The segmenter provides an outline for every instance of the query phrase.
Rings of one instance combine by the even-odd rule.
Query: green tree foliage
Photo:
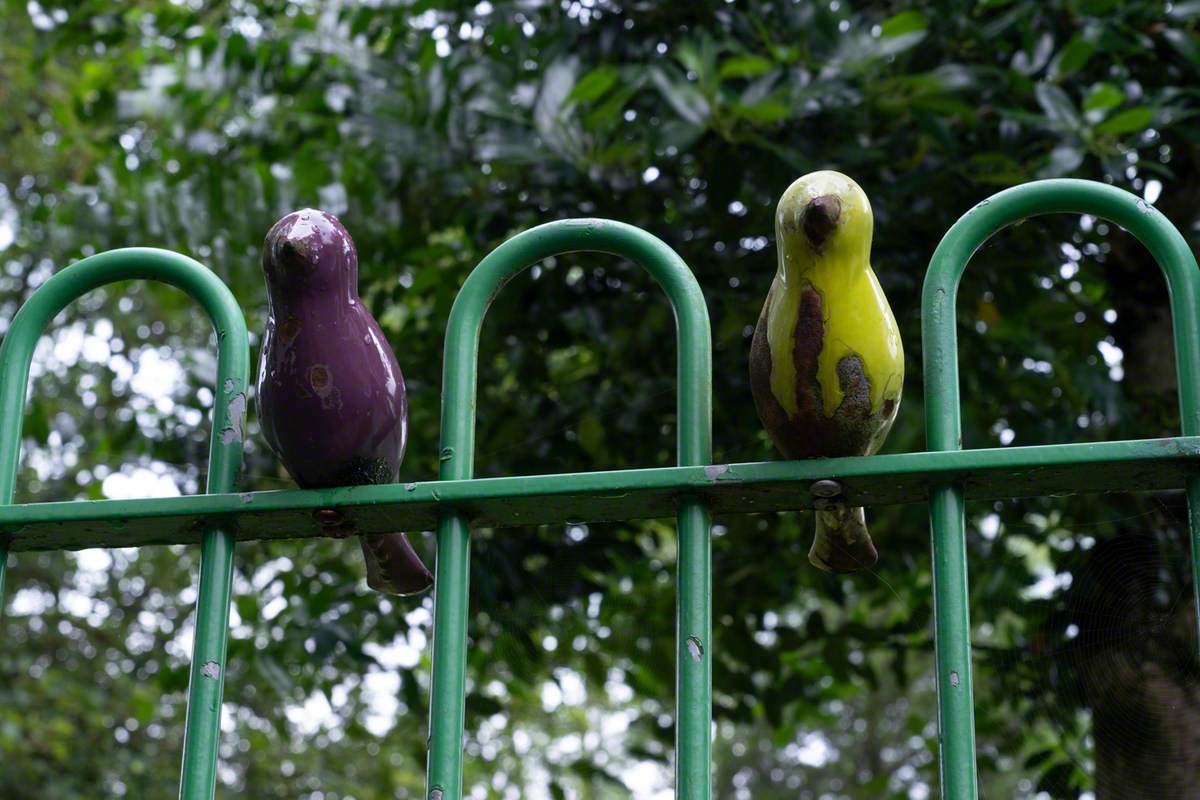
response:
[[[0,335],[21,301],[57,268],[90,253],[127,245],[160,245],[196,256],[229,283],[258,331],[266,315],[258,248],[275,218],[306,204],[336,212],[357,240],[364,296],[388,333],[408,380],[412,419],[405,481],[436,476],[442,332],[455,292],[472,266],[507,236],[547,219],[603,215],[643,226],[677,248],[705,287],[714,327],[716,460],[774,458],[754,414],[746,374],[748,338],[774,270],[772,206],[793,177],[828,165],[856,177],[873,201],[877,222],[873,261],[907,339],[909,382],[888,451],[923,448],[918,292],[935,243],[960,214],[995,190],[1034,178],[1070,175],[1107,180],[1161,202],[1189,237],[1197,224],[1197,86],[1200,4],[1082,0],[888,3],[808,2],[386,2],[88,2],[6,4],[0,14],[5,143],[0,155]],[[836,579],[807,565],[811,520],[792,514],[719,518],[714,547],[717,791],[719,798],[924,797],[937,793],[929,544],[923,507],[872,511],[882,562],[875,574]],[[580,525],[477,533],[473,562],[466,785],[471,797],[651,797],[670,776],[674,534],[670,521]],[[220,776],[222,796],[343,799],[421,797],[429,670],[429,601],[397,602],[366,591],[355,552],[343,543],[305,540],[240,546]],[[169,797],[177,779],[197,551],[173,548],[14,557],[0,649],[0,797]],[[1161,300],[1161,280],[1105,223],[1067,218],[1040,219],[1003,234],[977,256],[960,295],[965,444],[979,447],[1151,435],[1176,428],[1170,402],[1147,405],[1170,395],[1170,359],[1122,362]],[[670,310],[647,275],[609,258],[582,256],[547,261],[511,283],[490,310],[481,355],[477,474],[484,476],[672,464],[675,371]],[[1090,701],[1077,687],[1071,587],[1095,545],[1132,526],[1166,539],[1179,529],[1176,504],[1152,498],[1051,499],[969,508],[983,796],[1083,798],[1095,779]],[[134,284],[97,291],[73,307],[38,352],[18,500],[197,490],[202,484],[214,362],[199,310],[172,289]],[[245,489],[290,485],[261,442],[250,437]],[[1118,266],[1142,269],[1114,284]]]

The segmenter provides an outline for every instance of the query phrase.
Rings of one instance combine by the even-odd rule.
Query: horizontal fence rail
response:
[[[454,480],[313,490],[291,490],[147,499],[44,503],[0,506],[0,535],[13,552],[200,542],[204,524],[216,517],[238,540],[291,539],[333,536],[313,512],[331,507],[341,511],[338,533],[388,533],[395,529],[434,530],[442,513],[453,512],[464,518],[470,528],[500,528],[527,525],[675,517],[682,498],[698,497],[722,514],[812,510],[810,485],[819,480],[838,480],[848,503],[864,507],[927,502],[932,488],[949,482],[962,487],[966,500],[981,500],[1128,491],[1184,489],[1189,478],[1200,473],[1200,436],[1157,439],[918,453],[801,461],[722,464],[549,475]]]

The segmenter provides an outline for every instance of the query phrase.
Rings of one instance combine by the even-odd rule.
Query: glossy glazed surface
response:
[[[406,447],[407,425],[407,397],[402,372],[375,319],[360,301],[357,290],[357,255],[349,234],[334,216],[312,208],[288,214],[271,228],[264,243],[263,264],[270,306],[257,383],[260,424],[265,438],[302,489],[389,483],[396,480]],[[360,537],[369,586],[377,591],[403,595],[425,591],[433,579],[403,533],[367,535]],[[352,532],[351,526],[331,525],[330,535],[345,536]]]
[[[783,193],[776,212],[778,268],[752,340],[750,366],[751,386],[759,416],[780,453],[786,458],[837,457],[872,454],[880,448],[895,420],[903,387],[904,359],[898,326],[869,262],[874,218],[866,195],[851,178],[833,171],[818,171],[798,179]]]
[[[826,170],[807,174],[791,184],[781,197],[776,213],[778,268],[753,335],[750,359],[751,386],[758,415],[777,450],[788,459],[869,455],[880,449],[896,417],[903,387],[904,357],[897,323],[869,262],[874,220],[868,197],[855,181],[840,173]],[[808,560],[823,570],[844,573],[869,569],[879,560],[861,509],[848,505],[835,494],[822,498],[816,516],[816,535]]]
[[[357,255],[350,236],[334,216],[308,208],[285,216],[271,228],[264,245],[263,264],[271,307],[258,375],[259,414],[263,434],[298,484],[305,488],[394,482],[406,448],[407,400],[402,372],[376,321],[357,296]]]
[[[778,401],[792,414],[797,414],[794,386],[797,379],[792,352],[801,291],[808,286],[815,288],[822,300],[826,344],[820,352],[818,374],[824,415],[832,416],[844,398],[837,372],[838,363],[848,355],[860,354],[867,375],[871,410],[876,413],[887,399],[899,402],[904,372],[903,351],[897,324],[869,261],[873,230],[873,214],[865,193],[852,179],[833,171],[817,171],[794,182],[782,196],[775,215],[779,261],[773,290],[776,300],[769,313],[768,335],[773,355],[772,387]],[[820,248],[816,247],[805,230],[805,211],[818,198],[835,198],[839,212]]]

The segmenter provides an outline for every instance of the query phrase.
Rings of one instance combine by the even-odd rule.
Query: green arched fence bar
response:
[[[661,240],[635,227],[609,220],[581,219],[552,222],[521,233],[498,247],[475,268],[458,294],[450,314],[445,347],[442,405],[441,479],[470,480],[473,472],[477,355],[484,313],[503,285],[520,271],[546,258],[584,250],[621,256],[644,267],[665,290],[675,313],[678,343],[677,458],[681,466],[707,465],[711,457],[711,333],[703,294],[687,264]],[[678,507],[678,560],[676,777],[679,797],[706,800],[711,796],[710,761],[711,695],[711,594],[710,519],[707,505],[699,498],[682,495]],[[434,650],[427,796],[432,800],[461,799],[469,564],[469,524],[462,514],[450,509],[439,521],[435,590]]]
[[[440,480],[414,484],[234,493],[242,442],[248,357],[244,318],[231,293],[215,275],[189,257],[139,247],[91,256],[51,277],[19,310],[0,345],[0,599],[8,552],[199,543],[202,559],[180,795],[187,800],[213,798],[234,545],[236,541],[327,536],[311,512],[335,507],[359,534],[438,528],[427,799],[460,800],[462,791],[466,633],[469,604],[470,529],[676,516],[679,527],[677,646],[676,794],[687,800],[711,798],[711,617],[710,514],[812,509],[811,485],[818,480],[838,480],[847,503],[865,506],[929,502],[931,520],[942,798],[977,799],[964,515],[965,501],[1111,491],[1187,489],[1194,574],[1200,573],[1200,271],[1183,237],[1160,213],[1127,192],[1094,182],[1055,179],[1018,186],[980,203],[954,225],[933,254],[922,302],[928,452],[854,458],[711,465],[711,341],[703,294],[685,263],[664,243],[640,229],[606,220],[567,220],[536,227],[509,240],[480,262],[463,286],[451,312],[445,346]],[[1161,439],[961,450],[955,300],[959,280],[972,254],[994,233],[1021,219],[1048,213],[1092,214],[1124,226],[1147,246],[1165,272],[1171,294],[1183,435]],[[678,343],[678,463],[677,467],[473,479],[476,371],[481,322],[491,300],[509,278],[543,258],[581,250],[608,253],[633,261],[649,271],[667,293],[675,312]],[[160,499],[12,504],[29,367],[37,339],[61,308],[93,288],[127,279],[154,279],[180,287],[203,305],[218,333],[219,371],[206,495]]]
[[[71,302],[87,292],[113,282],[140,279],[160,281],[182,289],[203,306],[216,330],[218,342],[218,369],[206,491],[213,493],[233,492],[241,462],[249,360],[247,330],[241,309],[223,282],[207,268],[192,259],[168,251],[146,248],[129,248],[90,256],[60,271],[39,287],[16,314],[0,346],[0,507],[13,502],[28,377],[36,343],[52,319]],[[186,800],[208,800],[215,790],[220,713],[226,662],[226,647],[235,537],[229,527],[211,519],[202,521],[201,562],[180,789],[180,797]],[[0,537],[0,600],[2,604],[8,548],[7,537]]]
[[[1064,179],[1034,182],[1000,192],[971,209],[947,233],[933,255],[923,288],[922,313],[927,439],[929,451],[962,450],[956,329],[956,294],[969,258],[996,232],[1028,217],[1055,213],[1089,214],[1117,223],[1138,238],[1150,251],[1166,275],[1173,321],[1183,436],[1200,435],[1200,275],[1194,255],[1177,229],[1160,212],[1128,192],[1097,182]],[[955,800],[977,797],[963,488],[961,482],[948,481],[931,484],[929,498],[932,535],[936,656],[940,738],[940,765],[943,796]],[[1193,472],[1186,480],[1195,584],[1200,587],[1200,480]],[[1200,609],[1200,588],[1195,599]]]

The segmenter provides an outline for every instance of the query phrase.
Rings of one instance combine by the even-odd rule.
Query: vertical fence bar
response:
[[[441,479],[471,479],[473,468],[477,364],[480,330],[487,307],[504,284],[520,271],[548,257],[582,251],[604,252],[628,259],[647,269],[667,293],[675,314],[678,343],[678,458],[680,465],[707,465],[711,456],[711,334],[703,294],[686,264],[661,240],[635,227],[612,221],[588,219],[558,221],[527,230],[498,247],[475,268],[457,296],[449,318],[445,349],[442,407]],[[688,800],[708,800],[711,796],[710,738],[711,718],[711,580],[709,510],[696,499],[682,499],[679,511],[677,741],[677,795]],[[432,690],[427,795],[428,800],[461,800],[466,644],[469,597],[469,531],[466,519],[450,510],[440,520],[436,571]]]
[[[1162,214],[1136,196],[1111,186],[1091,181],[1062,179],[1033,182],[1000,192],[971,209],[947,232],[933,255],[923,288],[922,317],[928,450],[937,451],[962,449],[956,333],[956,293],[968,260],[985,241],[1001,229],[1029,217],[1053,213],[1090,214],[1119,224],[1146,245],[1166,276],[1172,310],[1183,435],[1200,435],[1200,275],[1195,258],[1181,234]],[[965,536],[964,506],[961,488],[955,485],[933,487],[930,498],[934,572],[936,657],[942,796],[950,800],[973,800],[977,797]],[[1200,478],[1190,478],[1187,485],[1194,579],[1200,585]],[[1195,599],[1200,610],[1200,587]]]
[[[711,547],[710,537],[711,523],[709,510],[703,503],[691,499],[682,501],[678,521],[676,692],[676,797],[686,800],[708,800],[711,796]]]
[[[1200,477],[1193,476],[1188,479],[1186,485],[1186,493],[1188,504],[1189,529],[1191,544],[1193,587],[1193,599],[1197,609],[1198,639],[1200,641]]]
[[[0,345],[0,505],[13,503],[28,378],[36,342],[57,313],[82,294],[115,281],[141,279],[162,281],[183,290],[202,305],[213,323],[218,338],[218,381],[210,446],[207,491],[213,493],[233,492],[241,460],[249,353],[246,326],[240,307],[223,282],[212,272],[194,260],[172,252],[148,248],[127,248],[94,255],[61,270],[44,283],[20,308]],[[234,537],[231,530],[217,525],[205,533],[202,545],[194,647],[179,796],[185,800],[211,800],[215,789],[220,710],[225,670],[226,635],[231,588]],[[0,605],[3,601],[3,555],[0,551]]]

